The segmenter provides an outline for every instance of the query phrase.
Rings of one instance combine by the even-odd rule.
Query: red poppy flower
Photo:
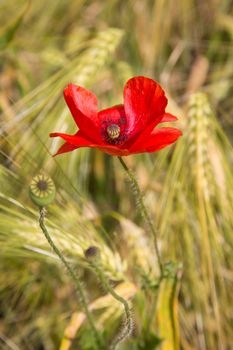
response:
[[[79,129],[77,133],[73,135],[61,133],[51,133],[50,137],[59,137],[66,141],[57,152],[56,155],[74,150],[81,147],[88,147],[97,148],[106,153],[117,156],[124,156],[136,153],[151,152],[157,151],[173,143],[182,135],[181,131],[175,128],[167,127],[155,128],[159,123],[177,121],[176,117],[168,113],[164,113],[167,103],[167,99],[163,90],[160,85],[151,79],[141,76],[130,79],[126,84],[124,90],[124,105],[118,105],[98,112],[97,105],[97,98],[91,91],[87,90],[82,87],[71,84],[64,90],[64,97],[72,115]]]

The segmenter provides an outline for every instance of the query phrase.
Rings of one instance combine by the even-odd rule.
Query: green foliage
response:
[[[7,25],[6,27],[1,29],[0,34],[0,50],[3,50],[7,48],[7,47],[11,42],[13,40],[16,33],[22,23],[23,19],[27,12],[28,11],[30,2],[28,2],[28,4],[23,11],[19,15],[17,14],[16,18],[13,19],[12,23],[8,24]]]
[[[155,334],[151,333],[148,333],[145,338],[141,339],[140,338],[136,340],[130,341],[129,345],[128,346],[124,346],[123,345],[122,350],[130,350],[128,349],[135,350],[154,350],[158,349],[162,342],[162,340],[158,338]]]

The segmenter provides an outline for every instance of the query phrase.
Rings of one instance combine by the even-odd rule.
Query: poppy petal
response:
[[[98,104],[97,97],[90,91],[84,88],[77,86],[73,84],[69,84],[64,91],[64,97],[72,115],[73,115],[75,121],[80,130],[88,137],[93,140],[98,140],[99,133],[98,132],[99,123],[98,122],[98,116],[97,112]]]
[[[114,146],[108,146],[104,147],[98,147],[98,149],[108,154],[115,156],[128,156],[130,153],[128,149],[124,149]]]
[[[81,131],[79,131],[74,135],[70,135],[62,133],[52,133],[51,132],[50,137],[59,137],[66,141],[66,143],[61,146],[61,147],[54,156],[58,155],[59,154],[67,152],[72,151],[77,148],[86,147],[97,148],[104,152],[112,155],[119,156],[128,155],[129,153],[130,152],[126,149],[121,149],[117,146],[103,144],[96,144],[89,140],[85,138],[85,134],[84,136]]]
[[[58,150],[53,156],[54,157],[60,154],[70,152],[78,148],[77,147],[77,146],[72,145],[67,142],[65,142]]]
[[[182,134],[183,133],[179,130],[175,128],[165,127],[161,127],[163,128],[158,128],[153,131],[150,135],[151,136],[145,135],[144,141],[142,138],[141,138],[136,141],[131,147],[129,150],[131,154],[132,153],[153,152],[154,152],[159,150],[174,143]]]
[[[160,122],[160,123],[169,122],[173,122],[178,120],[178,119],[177,117],[172,115],[173,114],[168,113],[164,113],[164,114]]]
[[[149,124],[156,121],[159,123],[161,119],[165,112],[165,108],[167,104],[167,99],[163,90],[158,83],[151,79],[141,76],[130,79],[126,84],[124,90],[124,106],[128,124],[129,134],[133,135],[141,131]]]
[[[114,123],[118,123],[120,119],[121,118],[125,119],[125,115],[124,106],[121,104],[108,108],[103,110],[101,110],[98,114],[98,118],[100,122],[101,123],[105,121],[108,121]],[[124,119],[123,122],[125,121]]]
[[[93,142],[86,138],[84,134],[80,131],[78,131],[75,135],[71,135],[63,133],[50,133],[49,137],[59,137],[61,138],[70,144],[74,146],[80,147],[84,147],[86,146],[90,147],[90,145],[94,144]]]
[[[134,143],[140,144],[140,142],[144,142],[145,139],[149,138],[152,132],[158,124],[158,122],[156,121],[154,121],[145,128],[140,134],[135,136],[134,138],[130,138],[128,142],[127,142],[125,146],[130,149],[131,145],[136,144]],[[160,123],[169,122],[173,122],[179,119],[169,113],[164,113],[161,120],[160,119],[159,125]]]

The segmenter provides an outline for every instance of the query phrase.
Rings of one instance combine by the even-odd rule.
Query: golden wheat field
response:
[[[233,98],[233,1],[226,0],[0,0],[0,350],[233,350]]]

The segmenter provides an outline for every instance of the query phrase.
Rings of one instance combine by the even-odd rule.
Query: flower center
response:
[[[56,192],[55,186],[51,178],[45,174],[43,173],[39,173],[41,174],[36,175],[32,180],[29,187],[29,195],[34,203],[40,207],[46,206],[50,204],[54,200]]]
[[[118,138],[120,135],[120,128],[119,126],[115,124],[112,124],[108,126],[107,129],[107,133],[109,137],[109,138],[113,140]]]
[[[52,192],[53,192],[55,187],[52,180],[47,176],[44,174],[40,174],[36,176],[35,176],[32,181],[30,187],[31,190],[33,194],[42,198],[48,195]]]

